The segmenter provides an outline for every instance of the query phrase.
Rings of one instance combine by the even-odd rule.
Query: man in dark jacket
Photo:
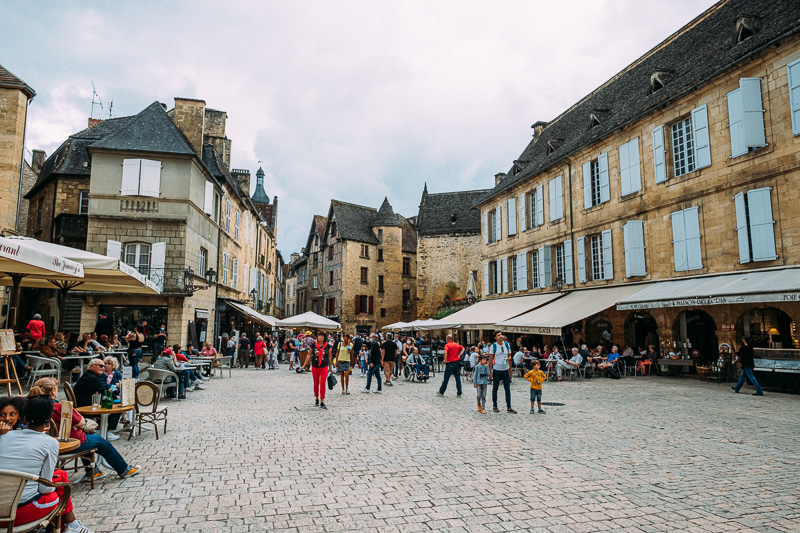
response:
[[[744,384],[747,377],[755,387],[756,391],[753,395],[759,396],[763,396],[763,391],[755,376],[753,371],[754,367],[754,356],[749,337],[743,337],[742,342],[744,343],[737,353],[742,369],[741,377],[736,385],[731,387],[737,394]]]
[[[104,362],[100,359],[92,359],[86,371],[77,381],[73,388],[76,399],[77,407],[89,406],[92,405],[92,397],[96,392],[101,394],[106,390],[108,390],[110,386],[105,380],[101,379],[101,375],[104,371]],[[108,417],[108,425],[109,431],[115,431],[122,414],[115,414]],[[106,439],[110,441],[117,440],[119,437],[110,433]]]
[[[383,368],[383,356],[381,346],[376,334],[372,333],[370,337],[369,355],[367,381],[366,386],[361,392],[364,393],[369,393],[373,375],[377,381],[377,389],[375,393],[382,394],[382,386],[381,371]]]
[[[103,312],[99,314],[99,318],[94,329],[94,331],[97,335],[99,339],[102,335],[106,335],[109,340],[113,338],[113,323],[111,319],[109,319],[107,313]]]

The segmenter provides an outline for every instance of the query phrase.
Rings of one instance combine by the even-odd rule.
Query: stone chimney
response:
[[[507,177],[506,173],[499,173],[495,174],[495,185],[497,185]]]
[[[290,257],[290,263],[293,263],[299,259],[300,257],[299,253],[295,252],[293,252]]]
[[[89,118],[88,121],[88,128],[91,128],[102,122],[102,120],[101,119]]]
[[[534,130],[533,137],[534,142],[536,142],[541,134],[543,130],[550,123],[543,121],[538,121],[530,127]]]
[[[44,163],[46,159],[46,155],[45,151],[34,149],[32,153],[31,167],[34,173],[38,176]]]
[[[240,189],[245,196],[250,197],[250,171],[246,169],[232,169],[230,172],[235,181],[238,183]]]
[[[187,138],[194,151],[202,158],[202,152],[205,123],[205,101],[200,100],[176,97],[173,118],[174,122]]]

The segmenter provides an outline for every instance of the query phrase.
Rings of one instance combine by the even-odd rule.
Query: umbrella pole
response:
[[[69,291],[69,287],[63,287],[59,289],[61,299],[60,301],[59,310],[58,323],[55,329],[58,331],[62,329],[63,322],[65,314],[67,297]]]
[[[10,274],[13,284],[9,302],[8,323],[13,330],[17,332],[17,318],[20,295],[21,287],[20,289],[21,279],[26,276],[15,274]]]

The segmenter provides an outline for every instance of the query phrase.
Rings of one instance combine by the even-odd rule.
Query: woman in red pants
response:
[[[318,333],[316,342],[311,348],[311,360],[315,399],[316,397],[315,405],[323,409],[327,409],[324,403],[328,371],[331,360],[331,355],[332,347],[328,344],[324,333]]]

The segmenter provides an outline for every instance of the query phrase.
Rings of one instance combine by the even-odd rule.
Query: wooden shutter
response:
[[[702,263],[701,240],[699,224],[699,207],[693,207],[684,210],[684,227],[686,243],[688,271],[702,268]]]
[[[250,277],[249,281],[250,289],[254,289],[258,290],[258,283],[259,279],[258,275],[259,273],[257,267],[251,267],[249,273],[249,277]]]
[[[502,238],[502,209],[500,205],[495,208],[495,225],[494,229],[495,233],[495,241],[500,241]]]
[[[535,217],[536,225],[539,226],[543,225],[544,221],[543,206],[543,185],[539,185],[536,190],[535,205],[535,210],[536,212]]]
[[[666,163],[664,143],[664,126],[659,126],[652,131],[653,142],[655,181],[657,183],[661,183],[667,181],[666,168]]]
[[[739,251],[739,263],[743,264],[751,261],[750,248],[750,238],[748,233],[747,214],[747,208],[745,202],[745,194],[741,192],[734,196],[735,209],[736,215],[736,228]]]
[[[731,157],[734,158],[748,152],[745,141],[742,116],[741,103],[741,90],[737,89],[726,95],[729,118],[729,122],[728,126],[731,144]]]
[[[777,258],[774,231],[774,222],[772,214],[770,187],[752,190],[747,192],[747,201],[749,213],[750,229],[752,239],[753,261],[773,260]]]
[[[611,230],[604,230],[601,234],[603,254],[603,280],[612,280],[614,276],[613,271],[613,254]]]
[[[624,251],[625,259],[626,277],[641,276],[646,275],[645,251],[643,229],[643,221],[628,221],[623,227]]]
[[[490,284],[489,262],[484,262],[484,279],[483,294],[486,295],[490,294],[490,287],[489,282]]]
[[[249,267],[246,262],[243,267],[242,292],[249,296],[249,289],[250,289],[248,281],[249,281]]]
[[[127,195],[139,195],[140,159],[123,159],[122,181],[120,194],[124,196]]]
[[[743,129],[745,143],[748,148],[759,148],[767,146],[765,133],[764,112],[762,101],[761,78],[742,78],[739,83],[740,87]]]
[[[620,146],[618,150],[619,156],[620,187],[620,192],[621,196],[625,196],[631,192],[630,177],[630,171],[629,144],[625,143]]]
[[[121,242],[113,240],[107,240],[107,251],[106,255],[117,260],[121,260],[121,255],[122,247]]]
[[[707,106],[703,105],[691,111],[695,161],[695,168],[699,169],[711,166],[711,154]]]
[[[368,314],[370,314],[370,315],[374,313],[374,298],[371,294],[368,298]]]
[[[355,314],[359,314],[361,312],[360,305],[361,300],[360,299],[360,295],[356,295],[355,298]]]
[[[527,197],[526,193],[522,193],[520,200],[520,220],[521,224],[520,227],[520,231],[524,231],[528,229],[528,223],[526,213],[526,205]]]
[[[539,266],[539,286],[543,288],[551,286],[552,279],[551,268],[551,249],[550,245],[544,245],[539,248],[538,254]]]
[[[591,162],[587,162],[582,165],[582,169],[584,196],[584,208],[588,209],[592,207],[592,198],[591,175]]]
[[[161,162],[152,160],[142,159],[141,164],[140,184],[139,193],[142,196],[159,197],[160,193],[160,188]]]
[[[213,184],[212,184],[208,179],[205,183],[204,202],[204,212],[209,215],[213,215],[214,188]]]
[[[578,237],[576,240],[576,253],[577,257],[578,277],[578,281],[581,283],[586,283],[587,279],[586,269],[585,246],[585,237]]]
[[[524,291],[528,289],[527,282],[527,252],[523,252],[517,255],[517,264],[516,262],[517,270],[517,287],[519,291]]]
[[[508,258],[504,256],[501,260],[501,289],[503,293],[509,292],[508,263]]]
[[[561,183],[561,175],[549,181],[549,207],[550,211],[549,220],[552,221],[560,219],[563,215],[563,206],[562,195],[563,193]]]
[[[570,239],[563,242],[564,258],[564,266],[565,278],[564,282],[571,285],[574,284],[573,259],[572,240]]]
[[[792,128],[793,135],[800,135],[800,59],[791,62],[787,66],[787,73],[789,89],[790,112],[791,116]]]
[[[517,220],[516,197],[512,197],[507,199],[507,232],[508,236],[515,235],[517,232]]]
[[[608,158],[606,153],[602,153],[598,159],[600,194],[600,202],[603,203],[610,200],[610,185],[608,163]]]
[[[160,290],[163,290],[163,287],[165,275],[165,264],[166,242],[159,242],[153,244],[151,248],[151,263],[150,267],[151,271],[151,278],[155,277],[154,281]]]
[[[490,232],[489,221],[489,211],[485,211],[487,212],[484,212],[484,226],[485,230],[484,232],[485,240],[485,244],[488,244],[490,241],[489,230]]]
[[[684,211],[671,213],[671,218],[673,237],[672,241],[674,251],[675,271],[681,271],[688,270],[685,231],[684,224]]]
[[[238,258],[233,258],[232,265],[232,286],[234,289],[238,289],[238,269],[239,271],[238,264]]]

